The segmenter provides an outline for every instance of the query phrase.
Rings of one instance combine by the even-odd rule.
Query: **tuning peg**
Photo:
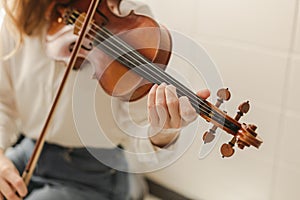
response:
[[[240,118],[249,111],[250,107],[249,101],[245,102],[239,105],[238,109],[239,111],[238,110],[236,117],[235,115],[235,120],[239,121]]]
[[[229,88],[221,88],[223,89],[219,89],[217,93],[218,98],[216,103],[215,105],[218,109],[224,101],[228,101],[230,99],[231,95],[228,89]],[[213,141],[215,137],[215,133],[218,127],[214,125],[213,127],[204,133],[202,138],[204,142],[205,143],[209,143]]]
[[[208,130],[210,131],[206,131],[203,135],[203,138],[202,138],[205,144],[208,143],[212,142],[213,141],[215,137],[215,133],[217,129],[217,126],[214,125],[211,129]]]
[[[246,130],[255,137],[257,136],[257,133],[255,132],[257,128],[257,126],[255,125],[252,124],[248,125],[248,126]]]
[[[228,88],[224,89],[226,88],[221,88],[223,89],[219,89],[217,93],[217,95],[219,98],[217,99],[217,103],[214,105],[219,108],[224,101],[228,101],[229,100],[231,96],[230,92]]]
[[[223,158],[226,157],[231,157],[234,153],[235,152],[234,148],[233,148],[237,140],[236,141],[236,137],[233,137],[231,141],[227,144],[228,143],[225,143],[222,145],[220,151],[221,149],[221,153]]]
[[[246,146],[247,147],[251,146],[250,145],[240,140],[238,140],[237,143],[238,147],[243,150],[245,147]]]

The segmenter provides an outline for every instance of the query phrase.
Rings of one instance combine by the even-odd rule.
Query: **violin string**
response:
[[[128,46],[124,46],[126,44],[121,44],[120,41],[116,40],[113,36],[112,38],[111,35],[107,35],[107,37],[110,37],[120,44],[125,47],[130,51],[131,51],[132,53],[133,49],[128,49],[129,48]],[[93,39],[94,39],[100,43],[102,41],[100,41],[92,35],[88,33],[92,40]],[[92,29],[91,29],[95,34],[103,38],[104,39],[109,39],[101,36],[103,35],[98,35],[98,32]],[[127,61],[136,60],[138,62],[140,61],[133,57],[130,58],[133,58]],[[144,58],[140,56],[142,55],[136,54],[136,56],[142,59],[142,58],[145,59]],[[113,43],[109,42],[107,42],[114,45],[115,47],[120,49],[119,46],[115,46]],[[147,63],[151,62],[147,60],[146,60],[143,60]],[[155,66],[152,67],[155,67],[156,69],[160,69]],[[143,71],[147,74],[148,74],[150,73]],[[195,94],[191,92],[192,96],[193,95]],[[160,73],[163,73],[159,71],[157,71]],[[101,31],[99,27],[98,29]],[[122,50],[123,52],[126,50]],[[180,86],[178,82],[177,84]],[[78,21],[81,22],[82,24],[82,21]],[[92,25],[96,26],[95,24]],[[129,51],[126,51],[126,52],[127,53]],[[137,65],[135,64],[134,64],[135,66]],[[76,17],[75,15],[74,18]],[[111,47],[110,49],[112,50]],[[142,64],[144,63],[139,63]],[[160,75],[159,77],[161,77]],[[158,80],[157,78],[156,80]],[[171,80],[170,82],[172,82]]]
[[[91,29],[95,34],[103,38],[104,39],[108,39],[112,38],[114,40],[120,45],[128,49],[124,50],[121,50],[120,47],[121,46],[115,46],[115,44],[114,43],[110,43],[120,50],[124,52],[127,53],[124,55],[128,55],[131,56],[126,52],[131,52],[135,53],[135,56],[141,59],[147,64],[152,64],[150,61],[145,59],[145,57],[140,55],[136,52],[130,47],[126,45],[128,44],[124,44],[122,40],[120,41],[119,41],[110,33],[105,29],[103,28],[101,28],[95,24],[91,24],[94,25],[100,31],[106,31],[103,33],[105,33],[107,38],[101,36],[103,35],[98,35],[98,32],[95,30]],[[156,75],[157,73],[161,73],[161,76],[157,76],[160,78],[163,76],[165,76],[165,79],[171,79],[169,82],[177,84],[180,87],[184,87],[182,89],[184,90],[191,95],[197,97],[200,102],[205,103],[202,99],[197,96],[192,92],[188,89],[186,88],[182,85],[177,80],[170,76],[166,76],[168,74],[164,74],[162,70],[156,66],[152,66],[154,70],[161,70],[153,73]],[[140,61],[133,57],[131,57],[132,59],[128,61],[135,60],[138,62]],[[91,36],[92,39],[96,39],[100,44],[101,41],[97,40],[98,39],[93,37],[95,36]],[[81,23],[83,22],[79,20],[80,24]],[[198,101],[194,103],[199,103]],[[76,19],[76,16],[73,17]],[[141,64],[145,64],[143,63],[138,63]],[[147,71],[146,74],[149,74]],[[75,14],[79,14],[81,13],[77,13]],[[195,100],[192,98],[191,96],[192,100]],[[150,70],[152,69],[151,67]],[[152,77],[154,77],[153,75]],[[177,88],[179,89],[181,88]]]
[[[226,121],[227,121],[224,117],[217,112],[216,112],[206,105],[202,102],[203,105],[201,106],[206,110],[204,111],[203,109],[199,108],[199,102],[192,102],[190,103],[197,109],[201,109],[199,110],[208,116],[208,117],[213,118],[213,120],[217,121],[221,124],[225,124],[224,123],[228,125]],[[195,100],[193,98],[183,92],[182,92],[184,97],[184,95],[189,96],[189,98],[191,101]],[[193,93],[192,93],[194,98],[200,98]],[[92,29],[91,29],[97,36],[98,34],[98,32],[97,32]],[[119,42],[121,41],[116,40],[116,42],[120,43],[122,45],[126,45]],[[106,35],[109,37],[113,36],[110,34],[111,35]],[[130,62],[131,62],[131,59],[126,60]],[[142,55],[137,54],[136,56],[140,56]],[[110,50],[114,51],[116,50],[112,50],[109,46]],[[212,113],[212,115],[211,117],[209,113]],[[120,55],[120,53],[116,53],[118,54],[119,57]],[[92,34],[92,40],[94,36]],[[105,38],[104,36],[104,40],[109,38]],[[101,43],[101,41],[97,41],[100,43]],[[115,47],[114,43],[110,43],[113,44]],[[144,72],[147,74],[147,72],[143,71]],[[179,90],[178,92],[180,92],[180,87]],[[76,20],[76,16],[74,16],[75,18]],[[100,36],[103,38],[101,34]],[[147,63],[150,61],[146,61]],[[92,25],[96,26],[95,24]],[[124,46],[127,48],[129,47]],[[151,76],[154,77],[155,79],[155,76]],[[180,84],[177,85],[181,86]],[[133,53],[135,53],[134,50]],[[155,68],[157,67],[155,66],[154,66]],[[158,68],[158,69],[162,70],[159,68]],[[207,110],[206,108],[207,108],[209,109]],[[203,99],[198,99],[201,100]],[[119,48],[118,46],[117,48]],[[127,55],[126,53],[125,55]],[[125,58],[124,56],[123,58]],[[144,57],[140,57],[142,58]],[[135,59],[134,57],[133,59]],[[138,59],[137,61],[139,61]],[[160,82],[162,82],[161,80]],[[171,80],[170,82],[172,82]],[[196,105],[194,104],[196,103]],[[206,106],[208,107],[204,107]],[[225,123],[224,121],[225,119]],[[229,125],[228,127],[230,127]]]
[[[205,102],[197,102],[197,97],[199,100],[199,97],[195,94],[191,92],[188,88],[182,87],[183,89],[189,91],[193,95],[192,97],[188,94],[185,93],[180,90],[180,87],[184,85],[181,85],[181,83],[177,83],[178,86],[177,87],[175,82],[174,87],[175,85],[177,89],[178,87],[178,92],[179,94],[182,93],[181,97],[182,96],[188,96],[191,101],[191,104],[195,107],[193,108],[199,109],[199,115],[201,111],[202,112],[208,116],[222,125],[222,124],[226,126],[231,129],[230,127],[232,127],[232,122],[231,124],[229,120],[229,125],[225,117],[216,111],[212,108],[206,105]],[[153,67],[154,69],[157,68],[157,70],[162,70],[162,69],[156,67],[158,66],[154,65]],[[140,56],[139,53],[139,52],[137,52],[138,54],[136,55]],[[236,125],[234,129],[238,128]],[[143,71],[147,74],[148,72]],[[163,71],[162,71],[162,73],[166,73]],[[172,83],[172,81],[168,81],[171,83]],[[154,73],[155,75],[158,73]],[[202,108],[200,107],[198,106],[202,106]],[[160,83],[163,82],[162,80]],[[122,39],[121,42],[123,42]],[[135,59],[134,56],[133,59]],[[166,76],[167,78],[169,77],[167,76]],[[116,41],[118,42],[117,39]],[[114,44],[116,43],[111,43]],[[157,76],[160,77],[162,76]],[[111,36],[110,34],[109,36]],[[127,55],[126,53],[125,55]],[[148,60],[147,62],[149,62]],[[159,72],[161,71],[157,71]],[[172,76],[171,78],[173,78]],[[195,101],[194,99],[195,97]],[[233,125],[235,125],[234,123]]]
[[[194,96],[200,98],[197,96],[193,93],[187,89],[185,88],[182,89],[187,90],[185,91],[189,92]],[[141,58],[143,59],[145,58],[140,56],[142,55],[136,54],[136,56]],[[162,69],[155,67],[157,66],[153,66],[154,70],[156,68],[157,70],[161,70]],[[111,37],[111,34],[107,34],[107,37],[110,37],[114,39],[116,38]],[[98,32],[92,29],[91,30],[96,34],[98,34]],[[130,47],[126,46],[124,47],[128,48],[126,49],[131,51],[134,49],[127,49]],[[132,59],[128,61],[130,61],[133,59],[133,60],[137,58],[132,57]],[[151,61],[145,60],[144,61],[148,63]],[[177,83],[177,85],[181,86],[180,83]],[[120,41],[115,40],[117,41],[117,42],[121,44]],[[191,97],[190,98],[191,100],[195,100]],[[150,73],[143,71],[147,74],[148,74]],[[196,105],[198,105],[199,102],[194,102],[197,103]],[[91,36],[93,40],[93,38],[95,36]],[[126,44],[122,44],[123,46]],[[157,71],[161,73],[163,72]],[[168,82],[172,82],[172,80],[170,81]],[[95,24],[92,25],[96,26]],[[97,29],[101,30],[100,28]],[[76,18],[76,16],[73,17]],[[102,37],[103,39],[102,35],[100,35]],[[108,38],[103,38],[105,39],[106,39]],[[99,41],[98,41],[99,43],[101,42]],[[111,44],[113,44],[115,46],[112,42]],[[154,74],[156,75],[158,73]],[[167,77],[166,77],[167,79],[169,78]],[[118,48],[120,47],[115,47]],[[155,77],[155,76],[151,76],[154,77]],[[174,82],[176,81],[173,81],[173,83]],[[203,99],[198,99],[201,100]],[[138,61],[137,59],[136,61]],[[163,73],[162,75],[164,75]],[[159,77],[161,77],[160,75]],[[80,23],[80,20],[79,21]],[[96,39],[97,41],[97,38]]]
[[[128,61],[134,60],[141,63],[139,63],[140,65],[147,64],[151,64],[154,70],[157,70],[157,72],[151,71],[150,72],[154,73],[154,75],[161,73],[161,75],[157,77],[159,78],[162,78],[164,80],[168,80],[169,78],[169,82],[172,83],[172,82],[178,85],[180,87],[178,88],[179,90],[181,86],[183,90],[191,95],[199,98],[199,101],[204,101],[201,99],[192,92],[190,91],[186,88],[184,88],[184,86],[175,79],[173,77],[169,76],[162,71],[161,69],[154,65],[153,64],[151,61],[147,60],[146,59],[144,56],[142,56],[137,52],[129,46],[123,43],[121,42],[123,41],[118,41],[117,38],[116,38],[109,33],[103,28],[97,27],[97,25],[93,24],[93,25],[99,29],[99,31],[104,32],[106,35],[106,37],[103,37],[101,36],[103,35],[98,35],[98,32],[92,29],[91,30],[98,36],[102,37],[102,38],[103,39],[110,39],[114,40],[120,45],[126,48],[126,50],[121,49],[120,46],[117,46],[113,43],[109,43],[115,46],[118,49],[126,53],[126,54],[123,55],[127,55],[131,57]],[[100,44],[102,42],[98,40],[97,39],[90,35],[92,39],[96,39]],[[142,59],[144,62],[144,63],[138,60],[135,58],[136,57]],[[131,52],[135,54],[135,57],[134,57],[132,57],[129,53]],[[159,83],[164,82],[157,79],[156,79]],[[148,72],[143,71],[147,74],[151,74]],[[134,66],[138,66],[139,65],[133,64]],[[156,77],[152,75],[152,78],[154,78]],[[152,70],[152,68],[149,69]]]
[[[203,108],[202,110],[202,112],[204,112],[208,117],[212,118],[212,117],[216,118],[213,120],[218,121],[219,121],[220,124],[224,123],[224,119],[225,121],[225,125],[227,124],[226,121],[226,120],[223,116],[218,113],[214,113],[216,112],[212,110],[211,109],[210,107],[208,113],[206,109],[206,111],[203,111]],[[201,112],[201,108],[197,107],[199,106],[199,102],[196,102],[196,107],[194,103],[193,103],[195,108],[200,109]],[[209,112],[210,113],[213,112],[213,116],[209,116]],[[194,99],[190,97],[191,101],[192,100]],[[205,103],[203,107],[204,109],[206,105],[205,106]],[[119,52],[118,55],[120,55]],[[110,36],[112,35],[107,35]],[[103,38],[106,39],[108,38]],[[118,40],[117,42],[119,42]],[[149,62],[148,60],[147,62]],[[221,123],[220,121],[221,119]],[[218,115],[220,116],[217,116]]]
[[[169,80],[170,83],[175,82],[175,86],[177,84],[179,88],[177,87],[179,94],[180,92],[184,95],[188,96],[191,101],[191,103],[196,109],[200,109],[200,111],[206,114],[210,118],[214,117],[214,120],[220,123],[221,124],[227,124],[226,119],[221,115],[217,112],[214,111],[211,107],[207,106],[203,100],[192,92],[186,88],[183,87],[182,89],[191,94],[192,94],[192,97],[189,95],[180,90],[180,87],[184,86],[182,85],[176,81],[176,82],[173,80]],[[106,37],[98,34],[99,33],[95,30],[91,29],[96,35],[101,37],[102,39],[107,40],[111,38],[115,40],[118,44],[124,47],[131,52],[148,64],[151,62],[147,60],[142,56],[138,54],[130,47],[123,43],[123,41],[118,41],[112,34],[108,32],[104,29],[99,27],[93,23],[91,24],[100,30],[101,32],[106,31]],[[135,58],[129,59],[123,56],[120,57],[122,57],[135,66],[138,66],[130,61],[132,60],[132,59],[138,62],[142,62]],[[155,74],[156,76],[157,72],[162,73],[162,75],[167,75],[165,74],[164,74],[160,71],[161,69],[153,65],[153,69],[158,71],[153,73]],[[107,42],[113,45],[119,50],[124,52],[124,50],[120,49],[120,46],[115,46],[115,43]],[[102,42],[100,41],[92,35],[88,33],[92,39],[98,40],[99,44]],[[160,81],[152,75],[151,74],[152,78],[157,79],[160,83],[164,81]],[[202,107],[203,109],[200,108],[199,101],[202,103]],[[164,76],[167,79],[174,78],[172,77]],[[110,48],[110,50],[114,51],[116,51],[111,49],[111,47],[107,46],[106,47]],[[142,71],[149,75],[149,72],[145,72],[144,70]],[[120,56],[120,53],[117,52],[117,55]],[[127,54],[124,55],[132,56],[131,55],[127,53]],[[210,113],[214,114],[211,117]],[[75,19],[76,21],[76,16],[73,16]],[[81,23],[83,22],[79,20],[80,24]],[[143,64],[145,63],[141,63],[139,64]],[[161,78],[161,76],[158,77]]]

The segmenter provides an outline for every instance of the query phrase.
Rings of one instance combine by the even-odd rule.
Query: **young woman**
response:
[[[45,16],[46,11],[53,0],[15,0],[11,1],[3,0],[3,4],[6,11],[6,15],[1,30],[0,94],[0,199],[16,200],[24,198],[28,200],[44,200],[57,199],[61,200],[102,199],[129,199],[128,174],[123,172],[114,170],[112,166],[127,166],[124,156],[105,142],[98,139],[92,134],[99,130],[89,126],[85,133],[78,133],[79,123],[88,123],[89,119],[83,119],[77,123],[72,108],[72,103],[74,84],[77,74],[82,71],[71,71],[71,77],[67,84],[51,125],[41,157],[28,188],[26,186],[20,175],[24,169],[27,162],[31,155],[34,144],[40,133],[65,69],[65,63],[49,58],[45,51],[45,38],[48,22]],[[159,147],[163,147],[174,141],[183,123],[187,124],[195,119],[196,113],[186,97],[177,98],[175,87],[164,84],[160,85],[154,85],[148,95],[148,105],[141,103],[143,108],[148,108],[149,127],[153,129],[161,126],[163,130],[145,140],[142,148],[151,148],[155,150]],[[108,114],[111,105],[106,94],[100,88],[96,94],[100,96],[98,114],[104,121],[101,131],[117,145],[128,145],[123,137],[116,133],[118,129],[112,113]],[[121,12],[125,13],[132,9],[139,13],[151,14],[148,7],[142,4],[131,1],[126,1],[121,3]],[[95,152],[104,156],[112,165],[103,164],[86,149],[90,148]],[[20,132],[24,134],[24,138],[21,143],[11,148]],[[197,94],[203,98],[207,98],[210,93],[205,89]],[[134,110],[138,114],[140,109],[138,105]],[[116,106],[121,105],[122,101],[117,101]],[[122,111],[117,118],[122,118]]]

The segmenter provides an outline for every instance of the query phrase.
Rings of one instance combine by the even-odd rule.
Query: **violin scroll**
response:
[[[226,157],[231,157],[234,153],[234,147],[237,143],[238,148],[243,149],[246,147],[255,146],[253,147],[259,148],[263,141],[261,139],[257,134],[255,131],[256,130],[256,126],[251,124],[249,125],[243,124],[241,129],[238,131],[237,135],[235,135],[229,143],[225,143],[222,145],[220,150],[223,158]]]
[[[213,141],[215,137],[215,133],[218,127],[222,128],[224,130],[233,136],[230,142],[223,144],[220,149],[223,158],[226,157],[230,157],[235,153],[234,146],[237,145],[241,149],[252,146],[259,148],[263,141],[259,137],[257,133],[255,132],[257,128],[256,126],[252,124],[248,125],[239,123],[240,118],[249,111],[250,107],[249,101],[239,104],[237,115],[233,118],[228,117],[226,113],[227,112],[223,111],[224,119],[223,124],[217,123],[213,120],[210,121],[214,124],[212,128],[204,133],[203,138],[204,144],[209,143]],[[229,100],[231,95],[228,89],[220,89],[217,93],[218,98],[214,108],[219,108],[222,103]],[[236,124],[235,130],[231,129],[227,124],[228,123]]]

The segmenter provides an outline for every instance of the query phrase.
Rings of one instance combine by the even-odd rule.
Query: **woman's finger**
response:
[[[7,174],[6,178],[10,185],[16,190],[18,194],[22,197],[26,196],[27,192],[27,188],[25,183],[18,173],[17,172],[15,173],[11,173]]]
[[[197,115],[196,111],[191,104],[189,100],[186,96],[184,96],[179,98],[179,109],[181,117],[183,121],[183,126],[191,122],[196,119]]]
[[[199,91],[198,90],[197,95],[203,99],[205,99],[209,97],[210,95],[210,91],[208,89],[204,89]]]
[[[165,83],[161,83],[163,84],[159,85],[156,91],[156,111],[158,115],[159,121],[159,127],[162,128],[166,125],[165,124],[169,118],[168,110],[167,109],[166,102],[165,89],[166,85]]]
[[[147,109],[148,107],[148,119],[151,125],[154,126],[158,126],[159,120],[158,115],[156,109],[156,102],[155,104],[156,98],[156,91],[158,86],[156,83],[151,89],[148,94]]]
[[[0,179],[0,188],[1,192],[6,199],[9,200],[21,200],[16,194],[12,187],[5,181],[2,179]]]
[[[166,102],[166,103],[170,117],[170,122],[172,126],[172,128],[178,128],[180,125],[181,119],[179,111],[179,102],[177,94],[176,89],[173,85],[169,85],[165,88]]]

